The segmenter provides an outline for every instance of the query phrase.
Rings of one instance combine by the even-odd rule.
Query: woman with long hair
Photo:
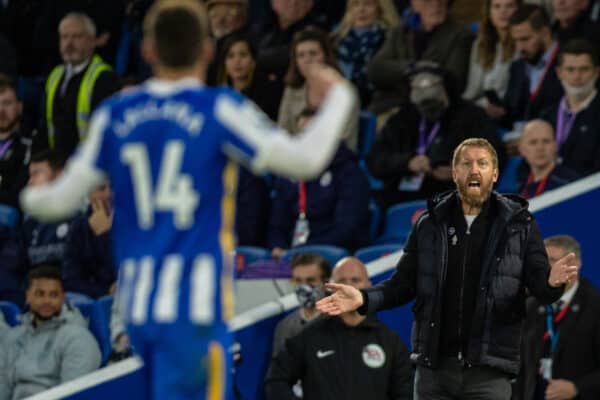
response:
[[[345,13],[339,26],[333,33],[333,37],[338,64],[344,76],[354,84],[359,92],[362,108],[366,108],[370,101],[374,87],[367,79],[367,65],[375,53],[379,50],[385,39],[387,30],[399,24],[399,17],[391,0],[348,0]]]
[[[257,68],[256,57],[256,51],[251,42],[243,36],[239,35],[235,35],[228,38],[223,44],[217,68],[217,84],[229,86],[253,100],[271,119],[276,119],[278,110],[281,90],[281,86],[276,82],[270,80]]]
[[[480,26],[480,31],[471,51],[468,81],[466,89],[463,95],[465,99],[474,101],[481,107],[485,109],[488,116],[495,120],[501,119],[506,114],[501,101],[505,94],[508,83],[510,65],[515,57],[515,45],[511,37],[509,29],[509,19],[521,3],[521,0],[484,0],[483,11]]]
[[[318,108],[320,99],[314,98],[313,93],[306,83],[305,76],[313,64],[324,64],[337,69],[337,63],[327,33],[315,27],[309,27],[296,33],[290,47],[290,61],[285,80],[286,86],[281,101],[278,118],[278,124],[290,132],[296,132],[298,128],[296,123],[298,115],[307,107]],[[355,117],[348,123],[346,141],[351,150],[356,150],[357,144],[359,108],[357,99]]]

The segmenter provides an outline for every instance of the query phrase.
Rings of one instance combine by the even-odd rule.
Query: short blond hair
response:
[[[388,29],[399,25],[400,21],[400,17],[399,17],[395,7],[391,0],[373,0],[377,3],[380,13],[380,22]],[[356,0],[347,0],[346,10],[338,29],[334,33],[340,37],[344,37],[352,28],[352,16],[350,10]]]
[[[465,140],[458,145],[454,151],[453,155],[452,164],[454,168],[458,163],[459,158],[463,148],[468,147],[473,147],[484,148],[489,152],[492,157],[494,168],[498,168],[499,163],[498,160],[498,156],[496,151],[489,141],[483,138],[470,138]]]

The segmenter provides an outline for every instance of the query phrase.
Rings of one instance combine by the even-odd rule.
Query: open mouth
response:
[[[475,188],[479,189],[481,186],[481,182],[478,180],[470,180],[467,185],[469,189],[470,188]]]

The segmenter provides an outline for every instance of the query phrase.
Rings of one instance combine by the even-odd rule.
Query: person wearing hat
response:
[[[427,198],[437,193],[452,189],[451,162],[453,149],[464,139],[478,137],[487,139],[498,152],[501,166],[505,158],[504,151],[493,124],[482,109],[478,108],[474,103],[462,100],[452,86],[449,76],[435,64],[420,62],[409,78],[411,102],[391,117],[375,140],[367,160],[368,169],[376,177],[383,180],[384,188],[379,194],[379,202],[384,208],[400,202]]]

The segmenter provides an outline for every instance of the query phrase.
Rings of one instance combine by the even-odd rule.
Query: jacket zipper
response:
[[[465,249],[463,253],[463,259],[461,265],[461,278],[459,299],[458,320],[458,339],[459,343],[458,360],[462,361],[464,356],[462,352],[463,339],[462,338],[463,333],[462,330],[462,326],[464,315],[463,316],[464,300],[464,291],[466,271],[466,261],[468,257],[468,253],[470,241],[470,227],[467,227],[465,239]]]

